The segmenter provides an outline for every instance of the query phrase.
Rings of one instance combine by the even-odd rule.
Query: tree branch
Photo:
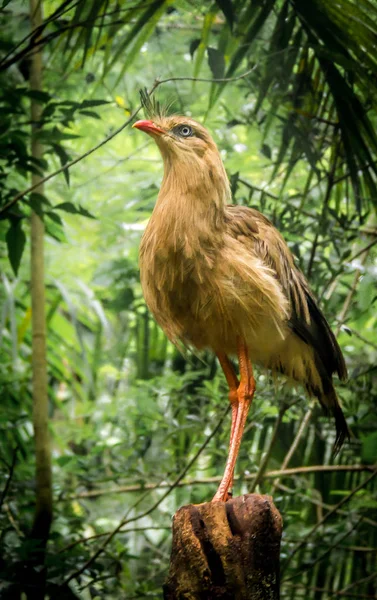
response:
[[[315,465],[313,466],[299,467],[287,469],[272,470],[264,473],[263,478],[270,479],[295,476],[319,472],[329,473],[334,472],[355,472],[374,471],[377,466],[367,465]],[[74,499],[93,498],[104,495],[111,494],[141,492],[139,491],[171,488],[172,483],[165,482],[157,484],[148,483],[144,485],[140,484],[132,484],[124,486],[119,486],[107,489],[86,491],[76,494],[71,494],[61,500],[65,501],[70,501]],[[221,477],[216,476],[207,478],[183,480],[180,478],[178,483],[173,487],[183,487],[196,485],[215,484],[221,482]],[[248,474],[241,477],[235,477],[235,481],[254,481],[257,474]]]

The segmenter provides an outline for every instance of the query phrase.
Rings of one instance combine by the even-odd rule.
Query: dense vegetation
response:
[[[161,158],[151,141],[129,127],[139,107],[139,89],[156,87],[154,94],[175,111],[191,115],[208,126],[220,148],[232,186],[234,201],[262,210],[282,232],[308,279],[344,351],[350,380],[336,387],[354,436],[337,457],[333,455],[334,425],[302,392],[257,370],[257,391],[237,466],[236,494],[257,490],[271,494],[285,521],[281,552],[283,599],[377,598],[376,548],[377,544],[377,315],[377,133],[377,4],[375,0],[218,0],[213,3],[158,0],[31,0],[30,7],[21,0],[3,0],[0,16],[0,232],[1,287],[0,372],[1,396],[0,426],[1,512],[0,598],[12,598],[134,598],[159,597],[169,561],[171,517],[179,506],[211,499],[224,466],[229,428],[226,383],[212,354],[182,356],[166,339],[146,309],[140,289],[137,259],[140,236],[154,204],[162,174]],[[47,371],[44,354],[44,318],[46,322]]]

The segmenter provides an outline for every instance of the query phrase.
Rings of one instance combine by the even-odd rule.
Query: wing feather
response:
[[[324,316],[319,308],[307,282],[304,276],[295,265],[293,257],[285,241],[279,232],[267,218],[256,210],[244,206],[228,205],[226,213],[227,224],[235,237],[244,237],[243,242],[250,246],[255,254],[269,267],[275,272],[277,278],[290,305],[290,314],[289,325],[296,335],[315,350],[316,364],[322,380],[331,380],[332,373],[337,372],[341,379],[347,378],[347,372],[343,356],[338,344]]]

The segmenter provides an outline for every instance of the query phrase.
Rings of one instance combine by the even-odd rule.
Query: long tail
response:
[[[291,326],[296,335],[313,349],[315,366],[321,381],[321,390],[308,380],[306,384],[309,393],[316,396],[325,410],[332,413],[335,419],[336,431],[336,439],[333,452],[337,454],[346,439],[350,439],[350,432],[332,382],[332,375],[336,372],[341,380],[347,379],[347,371],[343,355],[335,337],[308,286],[302,274],[296,271],[296,278],[300,284],[305,296],[310,317],[310,321],[305,320],[300,314],[294,313],[291,319]]]
[[[326,412],[331,412],[335,419],[336,431],[336,437],[333,450],[335,455],[339,452],[346,439],[350,441],[351,434],[335,391],[334,387],[330,381],[326,381],[326,385],[324,385],[325,393],[317,398]]]

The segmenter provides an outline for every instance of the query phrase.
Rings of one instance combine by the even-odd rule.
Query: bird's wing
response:
[[[337,372],[341,379],[347,378],[347,372],[342,353],[334,336],[324,316],[319,308],[304,276],[295,265],[292,255],[285,241],[278,231],[267,218],[256,210],[244,206],[228,205],[226,212],[226,222],[232,236],[237,238],[275,272],[277,278],[290,304],[291,312],[289,323],[294,333],[314,349],[323,376],[331,378],[332,373]]]

